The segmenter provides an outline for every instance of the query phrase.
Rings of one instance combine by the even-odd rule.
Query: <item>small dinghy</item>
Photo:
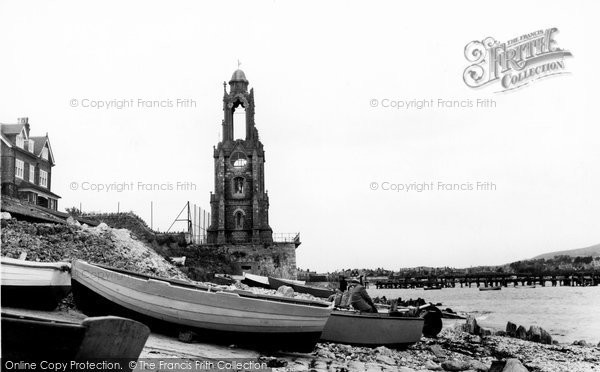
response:
[[[65,262],[57,262],[53,263],[29,261],[4,257],[0,257],[1,273],[1,288],[2,292],[1,301],[1,306],[5,307],[9,306],[26,308],[51,310],[55,308],[60,300],[70,292],[71,288],[70,264]]]
[[[18,309],[9,309],[3,308],[1,316],[2,336],[2,353],[3,363],[7,360],[26,362],[44,361],[81,362],[90,361],[97,362],[101,360],[118,363],[119,367],[104,369],[128,371],[132,370],[128,362],[137,360],[149,335],[150,331],[148,327],[138,322],[128,319],[110,316],[105,317],[87,318],[81,321],[60,316],[60,314],[39,312],[24,312]],[[70,369],[83,369],[69,365]]]
[[[479,291],[487,291],[500,290],[503,288],[500,286],[495,286],[491,287],[481,287],[480,286]]]
[[[255,287],[267,289],[271,289],[269,282],[268,277],[261,276],[244,272],[243,275],[244,278],[241,282],[251,287]]]
[[[328,320],[321,336],[321,341],[333,342],[353,345],[398,347],[415,343],[419,341],[421,337],[424,324],[424,319],[420,317],[403,316],[399,313],[362,313],[354,311],[335,310],[331,315]]]
[[[309,294],[315,297],[322,298],[327,298],[335,293],[335,291],[327,288],[302,284],[297,281],[268,277],[268,281],[271,289],[275,289],[276,290],[280,287],[285,285],[291,287],[295,292]]]

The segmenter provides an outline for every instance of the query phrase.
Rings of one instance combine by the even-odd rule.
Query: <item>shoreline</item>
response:
[[[471,316],[468,320],[450,320],[444,322],[444,327],[436,338],[421,337],[420,341],[403,349],[393,349],[385,347],[365,347],[321,342],[309,353],[281,352],[265,352],[238,347],[234,344],[226,345],[213,344],[204,342],[182,342],[176,337],[153,332],[148,339],[139,357],[135,371],[159,371],[178,370],[164,367],[158,368],[143,362],[164,360],[168,362],[179,361],[193,365],[199,361],[226,362],[237,361],[248,361],[268,367],[254,370],[291,371],[388,371],[414,372],[437,371],[489,371],[493,361],[515,359],[531,372],[583,372],[600,371],[600,345],[577,345],[562,343],[546,344],[495,334],[474,335],[466,331],[474,331],[468,327],[474,323]],[[28,311],[33,315],[44,314],[58,319],[69,320],[84,319],[85,315],[75,309],[63,309],[50,312],[38,311]],[[211,370],[204,366],[195,370]],[[230,370],[219,368],[214,370]]]
[[[514,358],[531,371],[542,372],[587,372],[595,370],[595,366],[600,364],[600,347],[558,344],[548,345],[501,336],[475,336],[448,326],[443,330],[437,338],[421,338],[420,342],[410,346],[403,350],[390,349],[386,347],[372,348],[329,343],[319,343],[311,353],[274,352],[268,353],[228,346],[202,343],[183,343],[174,338],[168,336],[152,333],[139,358],[173,358],[192,361],[200,359],[218,360],[246,359],[265,363],[275,371],[391,371],[414,372],[453,370],[458,371],[488,371],[494,360]]]
[[[600,287],[541,287],[532,289],[516,289],[510,288],[499,291],[478,291],[474,288],[470,289],[445,289],[438,291],[406,290],[402,289],[384,290],[368,290],[373,297],[385,295],[389,299],[400,297],[404,299],[422,297],[428,302],[437,303],[442,303],[441,309],[448,307],[459,314],[475,316],[479,324],[484,327],[499,330],[504,330],[508,321],[528,327],[532,325],[540,326],[548,331],[553,338],[563,343],[570,343],[583,339],[596,345],[600,340],[600,321],[593,315],[600,304]]]

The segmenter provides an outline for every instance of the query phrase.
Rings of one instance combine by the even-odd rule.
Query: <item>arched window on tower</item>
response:
[[[230,161],[233,166],[238,169],[243,169],[247,164],[247,159],[245,155],[241,152],[240,151],[236,151],[231,157]]]
[[[243,229],[244,223],[244,216],[242,211],[237,211],[234,215],[235,224],[235,228],[238,229]]]
[[[243,195],[244,193],[244,179],[241,177],[237,177],[235,178],[234,179],[234,194]]]
[[[241,139],[246,140],[246,110],[241,103],[234,109],[233,116],[233,140]]]

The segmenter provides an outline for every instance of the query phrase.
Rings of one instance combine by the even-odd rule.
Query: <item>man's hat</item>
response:
[[[355,278],[350,278],[352,279],[348,279],[348,283],[351,283],[360,284],[360,280],[359,280]]]

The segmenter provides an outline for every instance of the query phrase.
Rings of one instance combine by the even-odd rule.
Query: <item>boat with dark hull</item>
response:
[[[249,291],[237,290],[226,290],[180,281],[163,279],[91,264],[79,260],[72,263],[73,291],[77,307],[89,315],[112,314],[125,316],[140,320],[154,329],[167,332],[197,330],[197,334],[211,342],[246,345],[256,348],[279,348],[299,350],[312,349],[318,340],[332,310],[332,305],[328,302],[255,294]]]
[[[362,313],[355,311],[348,311],[336,310],[331,315],[321,336],[321,340],[331,342],[355,345],[370,346],[374,346],[401,347],[418,342],[421,337],[424,324],[424,319],[419,317],[403,316],[399,314],[381,313]]]
[[[53,316],[54,313],[24,313],[19,309],[3,308],[1,316],[2,335],[3,339],[1,348],[3,361],[3,365],[8,359],[16,362],[53,361],[73,361],[77,362],[105,360],[120,363],[119,370],[131,371],[128,362],[137,360],[150,333],[149,328],[143,324],[129,319],[110,316],[87,318],[81,321]]]
[[[481,287],[480,286],[479,291],[491,291],[500,290],[503,288],[500,286],[494,286],[490,287]]]
[[[1,283],[1,288],[2,292],[1,301],[1,307],[18,307],[36,309],[52,310],[57,307],[58,302],[70,292],[71,287],[70,264],[65,262],[56,262],[52,263],[28,261],[24,260],[3,257],[0,259]]]
[[[327,288],[302,284],[297,283],[299,282],[289,280],[276,278],[268,277],[268,281],[271,289],[275,289],[276,290],[280,287],[285,285],[291,287],[295,292],[309,294],[316,297],[321,298],[327,298],[335,293],[335,291]]]

